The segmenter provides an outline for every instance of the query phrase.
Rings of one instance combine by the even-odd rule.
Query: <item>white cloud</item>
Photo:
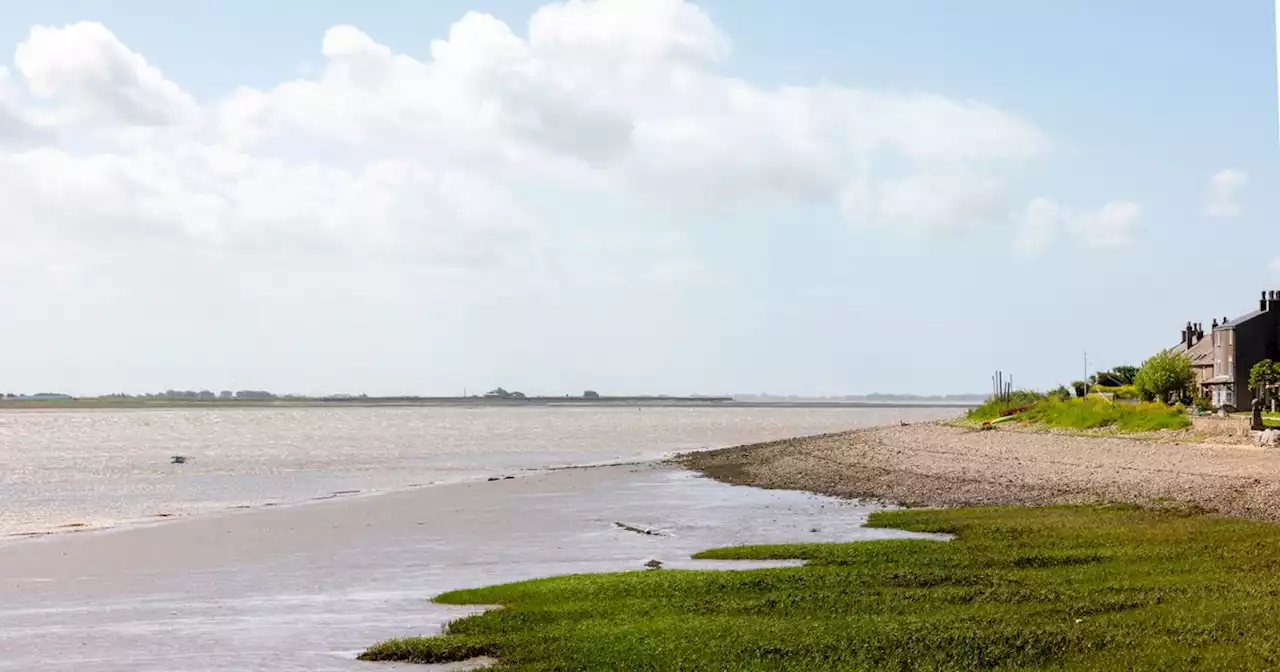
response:
[[[132,51],[102,24],[94,22],[82,22],[59,28],[35,26],[16,50],[13,60],[31,93],[36,97],[55,101],[57,114],[67,123],[137,126],[160,126],[194,121],[199,113],[195,101],[142,56]]]
[[[955,232],[971,230],[1003,220],[1005,216],[1001,184],[996,178],[960,172],[940,172],[911,175],[900,179],[879,181],[855,180],[846,185],[841,197],[841,209],[853,225],[920,233]]]
[[[1133,234],[1142,216],[1142,210],[1139,205],[1128,202],[1110,202],[1103,206],[1100,210],[1079,215],[1069,223],[1069,231],[1078,237],[1087,247],[1115,247],[1126,246],[1132,242]]]
[[[1028,205],[1015,247],[1027,253],[1034,254],[1042,252],[1053,246],[1061,237],[1066,236],[1083,247],[1094,248],[1122,247],[1131,244],[1136,229],[1142,218],[1142,210],[1139,205],[1129,202],[1110,202],[1095,211],[1074,212],[1049,199],[1037,198]]]
[[[17,144],[24,144],[43,139],[41,130],[30,112],[22,106],[20,87],[14,81],[7,67],[0,66],[0,149]]]
[[[263,142],[337,144],[482,167],[486,172],[503,171],[640,192],[666,203],[720,207],[758,202],[835,202],[851,181],[863,180],[937,192],[959,164],[974,181],[993,185],[1006,166],[1042,155],[1050,145],[1042,132],[1021,118],[986,105],[925,94],[884,93],[828,86],[767,88],[717,73],[714,64],[731,50],[728,38],[693,4],[671,0],[608,0],[552,4],[533,15],[527,40],[490,15],[470,13],[452,27],[447,39],[432,43],[430,61],[396,54],[350,26],[331,29],[324,41],[325,66],[319,76],[288,81],[266,91],[241,90],[221,106],[221,125],[232,138],[248,147]],[[941,199],[972,209],[968,198]]]
[[[1005,176],[1050,149],[1045,133],[1017,115],[980,103],[930,94],[870,91],[828,85],[768,87],[721,74],[717,67],[732,51],[731,41],[699,7],[680,0],[571,0],[545,6],[533,14],[523,37],[489,14],[467,13],[430,47],[429,58],[396,53],[351,25],[330,28],[319,45],[323,62],[314,75],[289,78],[263,90],[240,88],[217,100],[197,101],[98,22],[34,28],[15,51],[13,76],[0,69],[0,148],[0,188],[8,208],[1,227],[9,239],[43,247],[145,239],[231,253],[351,255],[450,268],[518,269],[521,274],[565,264],[577,248],[551,249],[571,239],[551,231],[588,195],[638,204],[685,222],[709,211],[742,211],[762,205],[839,205],[852,224],[917,234],[973,229],[996,220],[1005,209]],[[663,253],[659,245],[650,255],[655,269],[669,270],[697,266],[696,250]],[[677,225],[650,225],[626,230],[660,236]]]
[[[1048,249],[1062,232],[1067,216],[1060,205],[1053,201],[1043,198],[1037,198],[1028,205],[1023,225],[1014,246],[1028,253],[1038,253]]]
[[[1210,178],[1208,185],[1208,202],[1204,209],[1204,215],[1213,218],[1233,218],[1242,214],[1242,206],[1240,202],[1241,193],[1248,184],[1249,178],[1245,172],[1234,169],[1224,169]]]

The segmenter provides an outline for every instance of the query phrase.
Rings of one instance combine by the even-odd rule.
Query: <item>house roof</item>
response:
[[[1211,338],[1202,338],[1194,345],[1188,348],[1185,342],[1173,347],[1168,350],[1174,352],[1186,353],[1192,361],[1192,366],[1205,367],[1213,365],[1214,351]]]
[[[1204,381],[1203,384],[1209,385],[1216,384],[1225,384],[1234,382],[1233,376],[1229,375],[1219,375]]]
[[[1212,366],[1214,363],[1214,350],[1212,340],[1208,338],[1204,338],[1189,349],[1188,353],[1191,358],[1193,366]]]
[[[1218,326],[1215,330],[1229,330],[1243,323],[1265,314],[1265,311],[1257,310],[1222,324]]]

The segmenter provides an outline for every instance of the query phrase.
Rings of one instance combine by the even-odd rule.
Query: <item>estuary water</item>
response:
[[[849,408],[491,407],[361,407],[357,408],[303,408],[48,410],[0,411],[0,540],[30,535],[108,527],[241,508],[253,508],[509,475],[550,467],[643,460],[673,453],[906,421],[934,419],[956,414],[954,409]]]

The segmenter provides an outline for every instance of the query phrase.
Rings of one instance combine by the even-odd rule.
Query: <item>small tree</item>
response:
[[[1093,376],[1095,384],[1102,387],[1117,387],[1124,384],[1119,375],[1112,371],[1100,371]]]
[[[1280,383],[1280,364],[1268,359],[1264,359],[1256,364],[1251,368],[1249,382],[1249,389],[1255,391],[1259,396],[1264,406],[1268,403],[1271,397],[1272,388]]]
[[[1088,386],[1085,381],[1078,380],[1071,382],[1071,386],[1074,391],[1076,397],[1083,398],[1087,395]]]
[[[1171,351],[1163,351],[1144,361],[1135,377],[1134,384],[1144,396],[1166,402],[1174,395],[1180,396],[1188,391],[1194,379],[1190,358],[1183,353]]]
[[[1111,373],[1118,381],[1120,385],[1130,385],[1134,384],[1139,368],[1134,366],[1127,365],[1114,367]]]

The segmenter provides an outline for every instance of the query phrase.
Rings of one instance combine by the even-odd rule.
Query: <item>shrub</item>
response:
[[[1027,421],[1055,428],[1072,429],[1092,429],[1113,428],[1122,432],[1146,432],[1167,429],[1173,430],[1184,429],[1190,426],[1190,420],[1186,417],[1185,408],[1173,407],[1156,402],[1146,402],[1138,404],[1117,404],[1101,397],[1091,397],[1084,399],[1059,400],[1047,398],[1026,411],[1022,417]]]
[[[1088,384],[1085,381],[1077,380],[1070,383],[1076,397],[1082,398],[1086,396]]]
[[[1133,385],[1135,381],[1139,368],[1134,366],[1127,365],[1114,367],[1111,373],[1118,381],[1122,385]]]
[[[1137,399],[1141,398],[1141,391],[1134,385],[1111,386],[1095,385],[1091,391],[1097,393],[1112,394],[1118,399]]]
[[[992,398],[968,412],[967,417],[972,420],[990,420],[1009,415],[1016,411],[1028,408],[1046,398],[1043,394],[1028,390],[1014,390],[1007,399]]]
[[[1072,396],[1072,392],[1066,386],[1060,386],[1049,392],[1048,397],[1059,400],[1069,400]]]
[[[1183,352],[1165,351],[1157,354],[1145,361],[1135,377],[1135,385],[1143,397],[1165,401],[1175,394],[1180,396],[1189,390],[1194,379],[1194,375],[1190,360]]]
[[[1258,397],[1264,405],[1269,399],[1272,387],[1280,383],[1280,365],[1269,359],[1264,359],[1256,364],[1251,368],[1249,382],[1249,389],[1258,392]]]

